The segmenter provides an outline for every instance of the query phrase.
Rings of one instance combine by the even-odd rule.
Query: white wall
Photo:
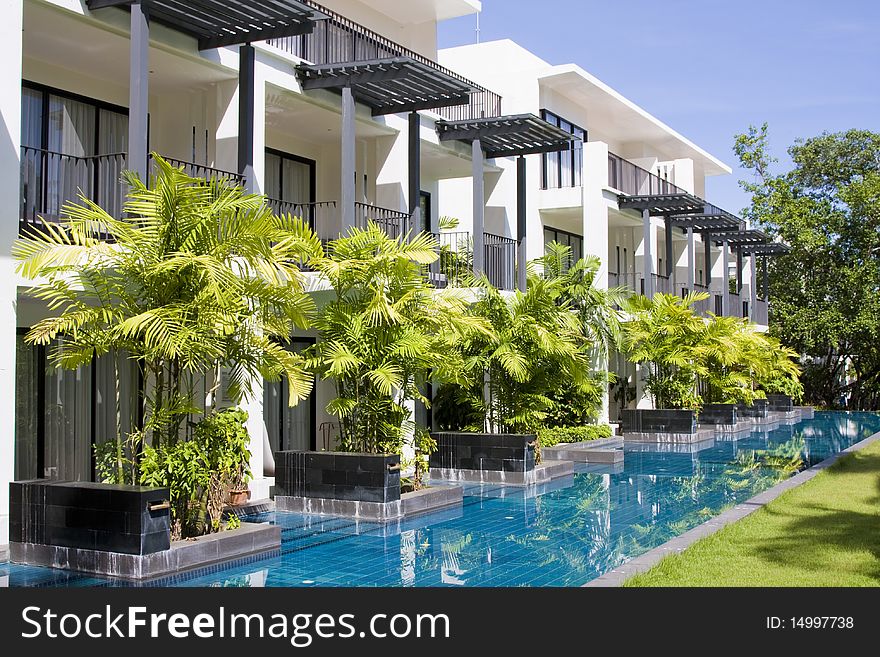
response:
[[[2,126],[0,149],[0,315],[6,320],[0,323],[0,385],[3,393],[0,397],[0,517],[0,545],[8,543],[9,482],[14,478],[16,320],[16,287],[11,248],[18,235],[21,102],[22,3],[15,0],[0,0],[0,14],[3,18],[0,37],[4,65],[0,69],[0,119]]]

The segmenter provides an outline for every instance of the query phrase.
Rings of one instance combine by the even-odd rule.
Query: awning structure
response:
[[[90,10],[112,7],[126,7],[138,3],[150,19],[160,22],[197,39],[200,50],[245,44],[268,39],[307,34],[313,32],[315,21],[330,18],[318,10],[298,0],[138,0],[86,0]]]
[[[648,211],[650,216],[677,217],[684,215],[697,215],[705,213],[706,202],[691,194],[684,192],[669,194],[621,195],[618,201],[619,208],[634,210],[641,212]]]
[[[727,212],[716,214],[699,213],[684,215],[674,215],[669,217],[671,226],[686,229],[691,229],[695,232],[700,233],[713,233],[739,231],[744,229],[745,225],[743,221],[737,217]]]
[[[473,206],[472,220],[474,239],[473,271],[478,275],[484,273],[484,237],[483,232],[485,216],[483,166],[484,158],[516,157],[517,184],[516,223],[516,267],[517,289],[524,292],[527,288],[526,233],[527,227],[527,210],[526,155],[568,151],[581,139],[532,114],[521,114],[465,120],[437,122],[436,127],[440,141],[460,141],[470,143],[472,152]]]
[[[762,231],[753,229],[747,229],[721,235],[714,236],[715,241],[726,241],[731,247],[745,251],[747,247],[766,244],[770,238]]]
[[[350,88],[355,98],[371,108],[374,116],[440,108],[468,104],[471,94],[480,91],[474,84],[409,57],[394,57],[336,64],[312,65],[304,64],[297,67],[297,74],[305,90]]]
[[[788,245],[780,242],[769,242],[765,244],[761,244],[747,245],[741,248],[744,253],[756,256],[775,256],[784,255],[790,252],[792,248]]]
[[[440,141],[458,140],[470,143],[478,141],[487,158],[511,157],[568,150],[573,143],[581,140],[572,134],[563,130],[532,114],[523,114],[458,121],[440,121],[436,124]]]

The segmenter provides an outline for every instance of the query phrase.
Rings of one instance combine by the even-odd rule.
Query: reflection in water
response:
[[[574,479],[539,489],[466,485],[463,507],[386,525],[335,518],[318,518],[286,514],[271,514],[262,518],[282,526],[282,554],[258,559],[214,573],[188,573],[164,580],[159,585],[206,586],[557,586],[582,584],[683,532],[866,437],[880,430],[880,417],[874,413],[817,413],[815,420],[691,446],[627,446],[623,468],[581,466]],[[10,585],[105,585],[104,580],[70,573],[2,564],[0,577],[9,576]]]

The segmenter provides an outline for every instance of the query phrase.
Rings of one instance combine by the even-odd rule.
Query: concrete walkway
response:
[[[805,483],[846,455],[856,452],[879,440],[880,433],[876,433],[868,438],[813,466],[738,505],[731,508],[712,519],[657,547],[623,564],[617,568],[587,583],[583,587],[619,587],[630,577],[648,571],[667,555],[680,553],[697,541],[718,531],[724,527],[749,515],[777,498],[785,492]]]

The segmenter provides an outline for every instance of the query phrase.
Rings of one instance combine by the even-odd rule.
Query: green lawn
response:
[[[628,580],[624,586],[880,586],[880,441],[859,452],[845,457],[832,467],[805,484],[784,494],[770,504],[747,517],[696,543],[679,555],[667,557],[651,570]]]

